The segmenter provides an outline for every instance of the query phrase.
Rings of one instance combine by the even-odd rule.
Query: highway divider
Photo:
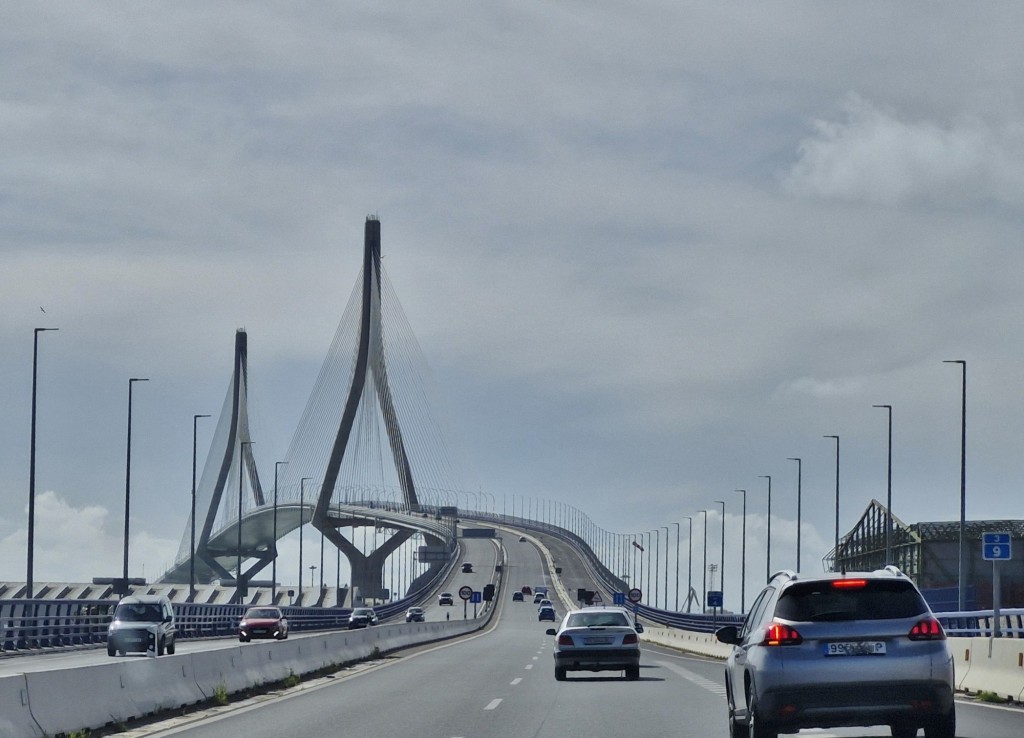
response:
[[[949,639],[954,656],[958,690],[969,692],[991,692],[1002,698],[1018,702],[1024,699],[1024,640],[1016,638],[956,637]]]
[[[40,738],[122,723],[151,714],[204,702],[219,694],[231,694],[283,680],[293,674],[301,675],[361,660],[406,647],[444,640],[473,632],[486,626],[494,610],[490,608],[486,614],[476,619],[385,625],[350,631],[331,632],[280,641],[267,641],[154,658],[138,657],[113,658],[104,664],[34,672],[0,678],[0,736],[15,738]]]

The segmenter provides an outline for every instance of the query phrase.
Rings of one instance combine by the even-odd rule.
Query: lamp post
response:
[[[669,599],[668,595],[669,591],[669,526],[661,526],[666,532],[665,557],[664,589],[665,595],[665,609],[669,610]]]
[[[242,570],[242,519],[243,507],[242,503],[243,495],[243,487],[244,465],[245,447],[253,445],[253,441],[241,441],[239,445],[239,460],[238,509],[237,529],[236,594],[238,604],[243,604],[245,585]]]
[[[706,605],[705,600],[706,596],[707,576],[707,564],[706,560],[707,552],[707,510],[701,510],[697,512],[704,514],[703,556],[702,560],[703,580],[701,599],[701,613],[706,612]]]
[[[766,567],[766,582],[770,581],[772,573],[770,560],[771,554],[771,511],[772,489],[771,483],[772,479],[770,475],[759,475],[759,478],[765,478],[768,480],[767,497],[767,544]]]
[[[676,575],[675,584],[675,611],[679,613],[679,554],[681,534],[681,524],[678,522],[671,523],[676,526],[677,531],[676,550],[676,560],[675,571]]]
[[[646,544],[646,551],[648,559],[647,588],[648,593],[652,593],[651,586],[651,530],[644,533],[647,537]],[[653,601],[655,608],[657,605],[656,596]]]
[[[791,460],[797,462],[798,467],[797,490],[797,525],[796,548],[796,569],[798,573],[801,569],[801,529],[802,507],[802,459],[795,457],[788,457],[787,460]]]
[[[962,368],[961,443],[961,467],[960,510],[959,544],[958,559],[958,607],[961,612],[966,609],[966,594],[964,584],[965,543],[966,501],[966,366],[966,360],[947,360],[942,363],[960,364]]]
[[[892,504],[892,405],[886,405],[878,404],[872,406],[875,408],[887,409],[888,419],[888,447],[887,480],[886,522],[885,541],[885,565],[893,563],[892,550],[892,512],[891,508]]]
[[[688,521],[688,573],[687,612],[690,612],[690,594],[692,591],[692,516],[684,516]]]
[[[724,559],[725,537],[725,501],[714,501],[718,504],[721,504],[722,508],[721,539],[720,577],[720,589],[722,592],[722,597],[723,601],[722,608],[724,611]]]
[[[660,536],[660,529],[656,527],[653,531],[655,538],[654,553],[653,551],[655,568],[654,579],[654,605],[656,609],[658,606],[659,570]]]
[[[834,567],[838,561],[839,553],[839,529],[840,499],[840,489],[839,485],[840,473],[840,439],[838,435],[826,435],[822,437],[834,439],[836,444],[835,498],[835,528],[834,553],[835,557],[833,565]]]
[[[746,556],[745,551],[746,545],[746,520],[747,516],[746,501],[747,490],[743,489],[738,489],[734,491],[742,493],[742,523],[741,566],[741,612],[745,614],[745,562]]]
[[[35,506],[35,474],[36,440],[37,377],[38,355],[38,340],[40,332],[60,330],[56,328],[35,328],[33,342],[33,359],[32,382],[30,435],[30,464],[29,487],[27,562],[26,587],[26,598],[32,599],[34,592],[33,574],[34,564],[34,528]]]
[[[301,606],[302,586],[303,543],[303,537],[304,497],[304,485],[305,481],[313,479],[304,477],[300,479],[300,505],[299,514],[300,518],[299,525],[299,572],[298,595],[298,600]]]
[[[274,555],[272,561],[272,594],[271,603],[276,605],[277,579],[277,561],[278,553],[277,549],[278,495],[278,474],[280,465],[289,463],[286,461],[277,461],[275,465],[274,490],[273,517],[273,537]]]
[[[210,417],[210,415],[194,414],[193,420],[192,478],[190,521],[190,587],[189,602],[193,602],[196,594],[195,583],[195,539],[196,523],[195,519],[196,513],[196,480],[197,458],[197,419]]]
[[[126,476],[125,499],[123,556],[123,582],[121,586],[126,595],[128,590],[129,533],[130,505],[130,485],[131,453],[133,384],[137,382],[149,381],[148,378],[129,378],[127,437],[126,450]]]

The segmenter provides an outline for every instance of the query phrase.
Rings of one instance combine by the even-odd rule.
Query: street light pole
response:
[[[701,613],[706,612],[706,604],[705,600],[706,596],[707,576],[707,564],[706,560],[707,552],[707,510],[701,510],[697,512],[701,512],[704,516],[703,555],[702,561],[703,577],[703,581],[701,597]]]
[[[772,477],[769,475],[759,475],[759,478],[765,478],[768,480],[767,497],[767,544],[766,567],[766,582],[771,580],[772,573],[770,560],[771,558],[771,512],[772,490]]]
[[[722,597],[723,603],[721,607],[724,611],[724,559],[725,537],[725,501],[714,501],[722,506],[721,540],[720,576],[720,589],[722,593]]]
[[[888,419],[888,447],[887,480],[886,523],[885,542],[885,565],[893,563],[892,548],[892,432],[892,406],[879,404],[872,407],[887,409]]]
[[[676,560],[675,571],[676,575],[675,584],[675,612],[679,612],[679,554],[681,534],[681,524],[678,522],[671,523],[676,526],[677,530]]]
[[[666,532],[665,557],[666,567],[665,565],[664,581],[665,603],[665,609],[669,610],[669,600],[668,596],[669,588],[669,526],[661,526]]]
[[[655,536],[654,557],[655,572],[654,573],[654,605],[656,609],[658,606],[658,599],[659,595],[658,591],[659,585],[659,565],[660,543],[660,529],[656,527],[653,531]]]
[[[801,572],[801,528],[802,506],[802,459],[795,457],[788,457],[787,460],[797,461],[798,467],[797,492],[797,525],[796,548],[796,568],[797,572]]]
[[[130,485],[131,453],[133,383],[138,382],[149,381],[148,378],[129,378],[127,439],[126,450],[126,480],[124,526],[123,559],[123,581],[121,586],[125,595],[128,591],[129,532],[130,506]]]
[[[195,519],[196,513],[196,481],[197,459],[197,422],[199,418],[207,418],[211,415],[195,414],[193,420],[192,478],[190,524],[190,587],[189,602],[193,602],[196,594],[195,584],[195,539],[196,523]]]
[[[37,377],[38,355],[38,340],[40,332],[60,330],[56,328],[35,328],[33,342],[33,360],[32,383],[30,441],[30,464],[29,487],[27,562],[26,589],[25,597],[32,600],[34,592],[33,572],[34,566],[34,528],[35,506],[35,474],[36,440]]]
[[[835,439],[836,445],[836,461],[835,484],[835,523],[834,558],[833,567],[838,562],[839,552],[839,535],[840,497],[840,489],[839,485],[840,473],[840,439],[838,435],[826,435],[822,437]]]
[[[966,593],[964,583],[966,503],[966,360],[949,360],[942,363],[961,364],[962,370],[961,456],[960,522],[959,533],[958,570],[958,607],[961,612],[966,609]]]
[[[312,480],[312,478],[300,478],[300,505],[299,514],[300,518],[299,525],[299,572],[298,595],[298,601],[301,606],[302,586],[303,543],[303,537],[304,497],[304,482],[308,480]],[[353,535],[354,533],[354,525],[353,527]]]
[[[278,474],[280,465],[289,463],[286,461],[277,461],[275,465],[274,490],[273,525],[273,537],[274,555],[272,561],[272,593],[271,604],[276,605],[277,579],[277,560],[278,556],[277,545],[278,500]]]
[[[741,613],[745,613],[745,591],[746,543],[746,522],[747,518],[746,501],[747,490],[743,489],[737,489],[736,492],[741,492],[743,501],[742,516],[742,523],[741,566]]]

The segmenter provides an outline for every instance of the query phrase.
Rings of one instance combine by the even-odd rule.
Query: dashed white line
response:
[[[493,710],[504,700],[501,698],[496,698],[491,701],[484,709],[486,711]]]
[[[535,656],[531,658],[535,661],[539,660],[539,656]]]
[[[533,668],[533,664],[529,664],[525,666],[526,671],[527,670],[531,670]]]
[[[511,683],[510,681],[510,686],[515,686],[522,682],[522,678],[520,676],[519,678],[515,678]]]
[[[671,662],[663,661],[656,661],[657,665],[668,669],[694,684],[724,699],[726,696],[726,690],[723,684],[709,680],[683,667]]]

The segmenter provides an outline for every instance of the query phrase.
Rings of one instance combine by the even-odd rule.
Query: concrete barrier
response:
[[[120,660],[111,659],[110,663],[66,669],[31,672],[24,674],[29,696],[29,704],[33,717],[45,735],[54,735],[121,722],[136,717],[135,708],[125,690],[125,671]],[[157,662],[143,657],[135,657],[142,663],[149,665]]]
[[[718,642],[713,633],[700,633],[687,630],[652,627],[646,627],[641,636],[641,640],[703,655],[723,659],[727,657],[733,648],[729,645]]]
[[[28,688],[24,675],[18,675],[0,677],[0,736],[26,736],[30,738],[41,738],[45,735],[34,719],[30,709]]]
[[[1009,700],[1019,701],[1024,693],[1024,640],[1009,638],[994,639],[983,637],[949,639],[958,642],[969,642],[968,653],[969,665],[964,675],[957,674],[959,689],[970,692],[990,691]]]

